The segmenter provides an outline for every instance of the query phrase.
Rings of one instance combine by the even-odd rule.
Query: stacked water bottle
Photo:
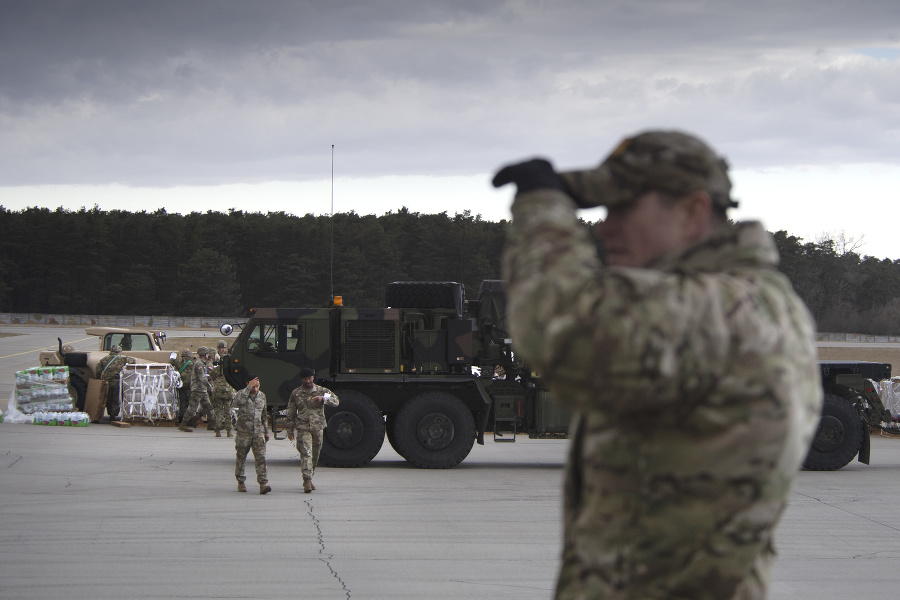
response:
[[[79,426],[88,426],[90,423],[90,418],[88,414],[83,412],[48,412],[40,411],[32,414],[34,424],[39,425]]]

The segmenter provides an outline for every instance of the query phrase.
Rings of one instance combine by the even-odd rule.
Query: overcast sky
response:
[[[16,211],[28,206],[184,212],[218,210],[328,214],[333,211],[380,215],[404,207],[423,213],[471,211],[489,220],[508,219],[512,188],[493,191],[488,180],[500,164],[537,155],[548,157],[559,169],[595,165],[626,135],[646,128],[677,128],[701,135],[729,160],[740,207],[733,217],[760,219],[769,230],[784,229],[809,241],[828,233],[861,241],[860,254],[900,260],[896,231],[900,222],[900,3],[896,0],[661,1],[545,0],[378,1],[0,0],[0,205]]]

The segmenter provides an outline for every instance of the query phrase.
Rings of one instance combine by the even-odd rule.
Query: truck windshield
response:
[[[104,336],[103,350],[110,350],[113,345],[119,345],[123,351],[151,351],[155,349],[152,344],[148,335],[144,334],[118,333],[111,333]]]

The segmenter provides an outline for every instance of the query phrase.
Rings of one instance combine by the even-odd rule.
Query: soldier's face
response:
[[[260,382],[258,377],[246,383],[250,394],[256,394],[259,390],[260,386]]]
[[[607,257],[607,264],[611,266],[643,267],[653,260],[668,252],[682,249],[690,245],[688,215],[680,200],[672,202],[663,198],[656,192],[647,192],[629,204],[609,208],[606,219],[596,226],[596,232],[603,241]]]
[[[305,377],[301,379],[301,382],[302,386],[308,389],[312,388],[314,384],[314,376],[308,376],[310,377]]]

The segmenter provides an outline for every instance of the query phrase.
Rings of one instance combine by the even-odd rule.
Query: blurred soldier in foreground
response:
[[[119,375],[126,364],[135,364],[135,358],[120,355],[122,348],[118,345],[112,345],[109,355],[100,360],[96,369],[96,377],[108,382],[108,392],[106,404],[107,413],[111,421],[118,416],[120,410],[119,397],[120,379]]]
[[[191,377],[193,369],[192,351],[186,348],[181,351],[180,359],[176,361],[175,366],[179,374],[182,384],[178,391],[178,414],[179,422],[183,422],[183,418],[187,410],[191,393]]]
[[[288,401],[286,427],[289,440],[293,441],[295,429],[297,436],[297,448],[301,456],[301,468],[304,492],[309,493],[316,489],[312,482],[312,478],[319,459],[322,443],[323,431],[327,424],[324,413],[324,405],[339,406],[339,398],[328,389],[314,383],[314,370],[304,367],[301,371],[301,386],[293,391]]]
[[[266,444],[269,440],[269,436],[267,424],[266,397],[264,393],[260,391],[260,382],[257,376],[248,374],[246,387],[238,392],[234,400],[234,405],[237,410],[237,414],[235,442],[236,453],[235,476],[238,482],[237,488],[239,492],[246,492],[245,479],[245,463],[248,452],[252,449],[257,477],[260,488],[260,494],[266,494],[272,490],[268,483],[265,456]]]
[[[556,598],[752,600],[765,598],[773,555],[772,534],[786,504],[791,484],[807,453],[819,416],[822,399],[811,316],[776,266],[779,257],[771,236],[756,222],[729,224],[725,210],[734,206],[726,164],[701,140],[679,132],[649,131],[624,140],[598,168],[557,174],[548,161],[538,159],[505,167],[495,176],[494,185],[517,184],[513,218],[503,264],[508,287],[510,327],[516,350],[546,379],[556,401],[575,410],[565,485],[563,560],[556,591]],[[603,266],[587,233],[577,222],[576,209],[603,205],[609,213],[596,229],[604,244],[608,267]]]
[[[214,411],[213,426],[215,430],[216,437],[221,437],[221,429],[225,428],[228,438],[232,437],[232,403],[234,396],[234,390],[227,382],[224,375],[224,370],[227,366],[228,349],[225,340],[220,340],[217,345],[216,354],[210,378],[212,385],[212,396],[211,403]]]
[[[211,386],[208,376],[211,369],[211,364],[208,360],[209,349],[202,346],[197,349],[198,358],[194,361],[191,379],[191,394],[189,406],[179,426],[180,430],[189,432],[193,430],[188,426],[195,417],[199,420],[200,415],[198,411],[201,407],[206,414],[209,423],[214,419],[214,412],[209,397]]]

